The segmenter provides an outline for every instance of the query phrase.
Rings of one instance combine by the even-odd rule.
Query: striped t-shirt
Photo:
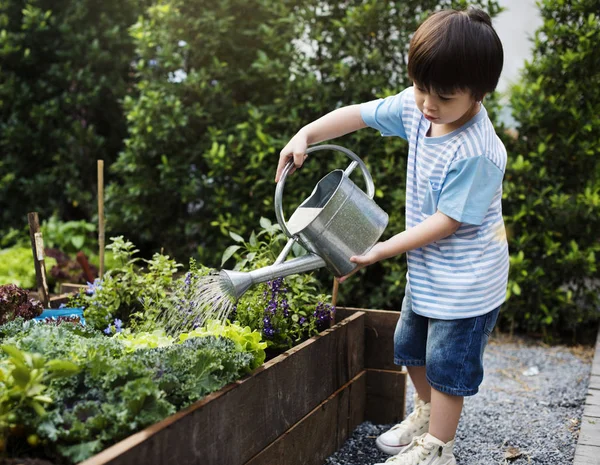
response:
[[[412,308],[417,314],[438,319],[457,319],[478,316],[492,311],[505,301],[509,264],[508,248],[502,214],[502,180],[507,161],[506,150],[496,133],[483,105],[477,115],[457,130],[440,137],[426,137],[431,124],[417,108],[412,87],[396,95],[361,104],[361,115],[367,125],[380,131],[383,136],[400,136],[409,142],[406,188],[406,229],[416,226],[438,210],[463,224],[450,236],[420,248],[407,252],[408,280],[412,298]]]

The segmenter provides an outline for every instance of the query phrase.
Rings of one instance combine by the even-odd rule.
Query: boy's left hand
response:
[[[378,253],[378,248],[379,244],[377,244],[366,253],[367,254],[356,256],[351,256],[350,261],[359,265],[350,273],[340,278],[339,279],[340,284],[363,268],[379,261],[381,258]]]

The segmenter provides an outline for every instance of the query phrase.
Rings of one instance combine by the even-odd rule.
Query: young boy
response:
[[[385,462],[400,465],[456,465],[453,446],[464,397],[476,394],[483,377],[483,352],[505,298],[509,259],[501,208],[502,180],[506,164],[506,150],[497,136],[481,102],[484,96],[495,89],[504,63],[502,45],[486,13],[473,7],[465,11],[444,10],[432,14],[417,30],[410,43],[407,72],[415,85],[394,96],[338,109],[303,127],[281,151],[276,177],[277,182],[286,163],[293,158],[296,168],[303,164],[307,146],[370,126],[385,136],[399,136],[409,141],[406,202],[406,231],[374,246],[366,255],[352,257],[358,269],[406,252],[408,264],[407,288],[394,338],[396,364],[406,366],[416,390],[415,409],[405,420],[377,438],[376,444],[382,451],[394,455]]]

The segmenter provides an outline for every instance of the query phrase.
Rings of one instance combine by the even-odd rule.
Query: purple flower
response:
[[[93,283],[87,282],[87,286],[86,293],[88,295],[92,295],[97,291],[102,289],[102,283],[100,279],[96,278]]]
[[[111,328],[109,325],[103,332],[108,335],[110,335],[112,331],[111,332]]]
[[[269,316],[265,316],[263,319],[264,326],[263,327],[263,335],[268,339],[272,338],[275,334],[277,332],[273,327]]]
[[[122,331],[122,320],[119,319],[115,319],[114,321],[116,332],[118,333]]]
[[[67,307],[68,306],[64,303],[62,303],[59,305],[59,309],[62,309]]]
[[[323,302],[319,302],[316,307],[315,312],[314,310],[313,315],[316,319],[316,325],[318,330],[320,331],[326,328],[328,323],[331,319],[332,315],[335,310],[332,306],[328,304],[324,304]]]
[[[288,302],[286,298],[284,298],[281,303],[282,308],[284,316],[287,317],[289,316],[289,306]]]
[[[305,317],[301,317],[299,321],[299,324],[302,325],[305,323],[306,319]]]

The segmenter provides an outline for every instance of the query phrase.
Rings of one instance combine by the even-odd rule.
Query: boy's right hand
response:
[[[289,172],[290,175],[297,169],[301,167],[304,161],[307,157],[306,152],[308,145],[307,137],[300,131],[293,137],[281,151],[279,161],[275,178],[275,182],[279,182],[282,172],[289,160],[293,158],[294,162],[294,165]]]

